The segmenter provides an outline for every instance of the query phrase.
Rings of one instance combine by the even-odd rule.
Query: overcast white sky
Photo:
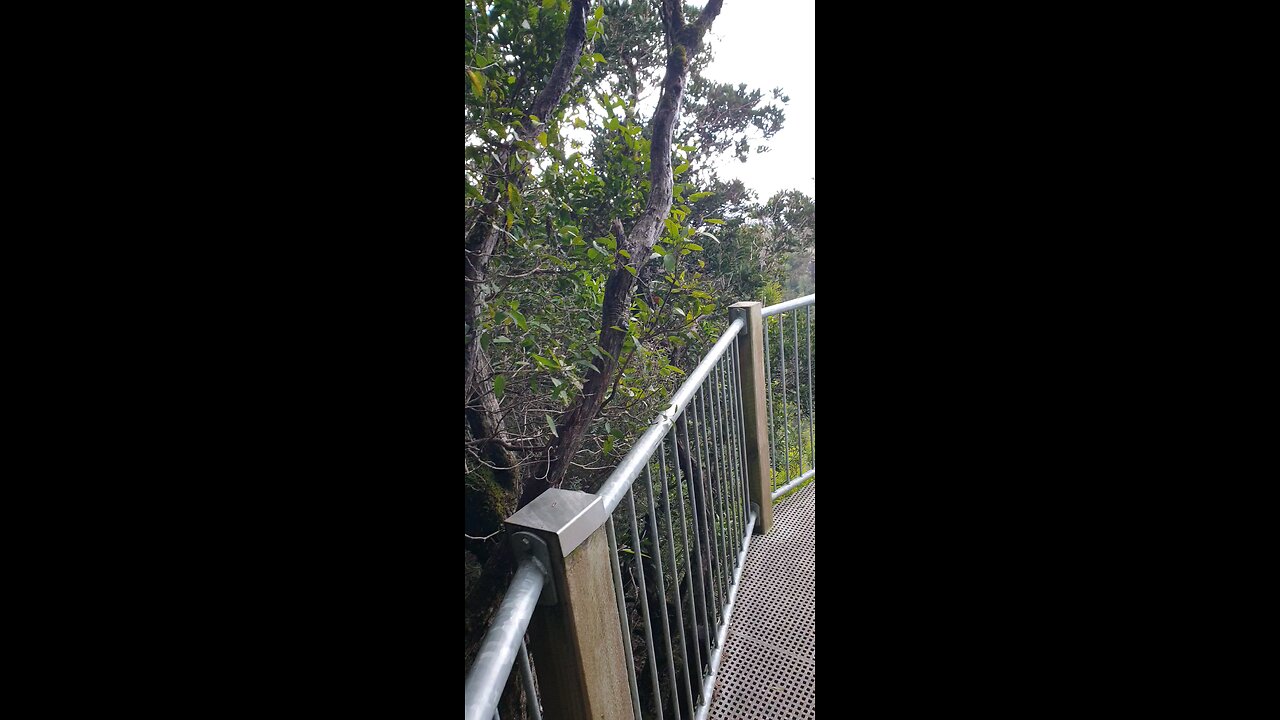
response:
[[[763,90],[767,96],[772,88],[780,86],[791,101],[785,106],[786,118],[783,129],[768,143],[772,150],[763,154],[752,154],[746,164],[731,159],[718,165],[724,179],[739,178],[764,201],[779,190],[798,189],[815,198],[816,154],[815,127],[815,0],[725,0],[720,14],[712,25],[715,59],[704,74],[719,82],[741,83]]]

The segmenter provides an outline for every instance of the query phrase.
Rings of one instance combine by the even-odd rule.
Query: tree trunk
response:
[[[518,455],[510,450],[509,437],[504,428],[497,400],[487,382],[491,372],[489,360],[479,342],[480,315],[488,299],[483,293],[491,259],[502,234],[501,222],[508,198],[504,182],[522,188],[527,173],[521,168],[515,173],[507,172],[509,159],[514,151],[514,143],[498,153],[496,166],[502,169],[500,176],[487,179],[482,190],[486,202],[466,233],[464,253],[464,320],[467,331],[464,341],[464,411],[467,429],[473,441],[482,441],[477,452],[492,467],[489,480],[478,487],[466,486],[467,527],[483,526],[487,533],[501,530],[501,522],[518,508],[523,476]],[[466,586],[464,620],[464,668],[469,669],[490,622],[502,600],[514,568],[504,539],[500,536],[493,541],[482,543],[466,538],[467,550],[481,566],[477,577]],[[585,26],[590,0],[573,0],[562,52],[545,87],[534,100],[527,114],[539,117],[540,124],[523,117],[519,138],[528,141],[537,135],[566,92],[586,40]],[[499,706],[503,718],[525,718],[525,699],[518,672],[512,672]]]
[[[643,262],[652,251],[672,205],[673,178],[671,160],[672,137],[692,60],[702,48],[704,35],[720,11],[723,0],[711,0],[694,23],[686,25],[678,0],[663,0],[665,30],[670,45],[660,98],[653,120],[653,135],[650,148],[650,193],[644,210],[627,236],[619,238],[619,249],[626,249],[633,262]],[[626,327],[620,321],[631,304],[634,278],[625,268],[625,259],[619,256],[606,284],[599,336],[599,347],[604,357],[599,370],[589,370],[582,391],[571,408],[562,415],[557,423],[557,436],[552,442],[545,479],[526,483],[524,497],[535,497],[549,487],[558,487],[568,470],[572,459],[603,402],[618,365],[617,359],[627,334],[613,327]]]
[[[510,451],[493,393],[478,381],[490,375],[488,360],[479,343],[479,327],[489,264],[502,232],[498,219],[504,215],[504,181],[522,188],[525,172],[489,180],[482,191],[487,202],[466,237],[464,272],[464,319],[468,330],[464,345],[464,397],[467,425],[473,440],[496,440],[481,445],[481,455],[493,466],[490,502],[481,504],[489,521],[510,506],[501,499],[519,497],[511,511],[524,505],[550,487],[560,486],[620,367],[618,359],[627,333],[613,329],[631,305],[634,279],[620,257],[606,284],[598,344],[604,357],[597,370],[589,371],[581,393],[570,409],[561,416],[540,473],[520,473],[518,455]],[[711,0],[693,24],[685,23],[679,0],[663,0],[665,34],[670,48],[651,140],[650,192],[646,207],[627,236],[616,226],[619,245],[638,263],[649,256],[671,208],[673,181],[671,159],[672,138],[692,59],[701,51],[703,38],[721,9],[723,0]],[[469,667],[514,570],[506,543],[499,543],[484,556],[478,578],[467,587],[464,662]],[[548,118],[566,91],[585,41],[585,23],[589,0],[573,0],[564,48],[548,83],[528,111],[542,120]],[[502,717],[517,718],[525,716],[517,672],[513,672],[500,705]],[[525,141],[535,137],[540,127],[525,118],[520,134]],[[680,578],[679,568],[673,568],[673,581],[692,587],[692,578]],[[505,165],[513,151],[509,148],[497,158]],[[698,641],[691,633],[685,644]],[[689,478],[701,477],[690,468]]]

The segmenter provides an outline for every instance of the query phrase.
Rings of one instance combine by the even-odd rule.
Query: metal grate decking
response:
[[[815,717],[815,482],[790,496],[775,507],[774,526],[766,536],[754,535],[749,549],[711,705],[710,720],[727,720],[801,718],[808,720]]]

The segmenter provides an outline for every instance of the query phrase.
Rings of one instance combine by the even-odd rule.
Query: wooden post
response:
[[[756,504],[759,510],[754,534],[765,534],[771,529],[773,520],[771,465],[769,450],[764,359],[762,303],[753,301],[735,303],[729,307],[731,320],[740,317],[747,321],[738,338],[738,360],[741,373],[744,424],[746,436],[746,453],[750,501]]]
[[[555,594],[553,604],[539,604],[530,622],[528,633],[545,717],[575,720],[622,720],[632,718],[632,706],[623,647],[621,622],[618,614],[605,527],[607,516],[601,498],[582,492],[550,489],[506,520],[508,534],[529,532],[546,542]]]

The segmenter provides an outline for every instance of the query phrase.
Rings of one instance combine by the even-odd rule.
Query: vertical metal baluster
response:
[[[745,401],[742,389],[742,369],[739,361],[735,366],[739,381],[738,404],[738,415],[741,431],[739,436],[740,446],[740,454],[743,465],[744,487],[744,510],[747,514],[748,522],[750,518],[750,500],[748,483],[749,479],[747,467],[747,432],[744,405]]]
[[[634,487],[627,492],[628,507],[635,547],[633,558],[634,569],[637,577],[639,599],[644,627],[644,632],[654,700],[653,704],[657,712],[657,720],[663,719],[659,674],[659,670],[653,643],[653,637],[642,558],[642,551],[639,528],[633,495]]]
[[[744,377],[740,356],[735,355],[735,361],[734,368],[737,379],[737,417],[740,429],[738,437],[739,441],[739,453],[742,465],[744,504],[744,518],[747,523],[749,534],[754,532],[754,526],[750,521],[750,507],[751,503],[749,465],[747,450],[747,435],[748,431],[746,417],[744,408],[745,404]],[[739,338],[736,342],[740,343],[745,342]]]
[[[810,445],[810,454],[813,466],[816,470],[816,422],[813,403],[813,343],[812,339],[813,305],[809,305],[807,309],[807,322],[806,327],[807,345],[809,405]]]
[[[712,549],[715,554],[716,564],[712,587],[716,590],[715,595],[717,628],[723,616],[724,606],[721,601],[726,597],[723,580],[724,570],[724,560],[722,550],[721,535],[718,529],[716,510],[717,506],[712,480],[711,455],[707,443],[707,421],[705,397],[707,388],[705,379],[698,393],[699,416],[702,421],[702,430],[699,434],[701,441],[701,452],[707,472],[704,476],[706,480],[707,516],[707,525],[712,541]]]
[[[622,585],[622,580],[616,535],[612,514],[606,518],[606,533],[610,555],[610,561],[614,582],[615,596],[621,624],[624,655],[627,671],[628,683],[633,706],[634,717],[639,720],[641,715],[636,673],[634,663],[631,640],[631,633]]]
[[[746,507],[750,501],[748,487],[746,487],[746,458],[744,451],[746,446],[741,444],[744,439],[744,431],[739,399],[742,395],[742,380],[737,373],[737,338],[735,337],[732,344],[732,349],[727,371],[730,376],[730,396],[730,417],[733,422],[733,433],[729,441],[737,461],[737,495],[739,508],[742,512],[741,523],[742,543],[746,543],[746,537],[752,531],[746,522],[748,515]]]
[[[731,547],[730,540],[733,536],[733,519],[728,510],[731,506],[728,500],[728,493],[732,492],[733,484],[728,477],[728,465],[724,458],[724,417],[719,400],[719,363],[712,365],[712,371],[707,376],[712,384],[712,417],[716,422],[716,459],[719,464],[719,478],[721,478],[721,526],[723,530],[725,547]],[[732,551],[725,556],[732,569]],[[730,578],[733,573],[731,569]]]
[[[528,707],[532,720],[541,720],[540,700],[534,686],[531,666],[525,641],[522,639],[518,653],[519,668],[522,681],[528,701]]]
[[[689,463],[696,466],[696,471],[691,478],[691,484],[696,476],[696,494],[693,485],[690,486],[691,512],[694,522],[694,535],[699,567],[698,582],[703,611],[703,620],[706,631],[706,657],[710,661],[715,615],[713,607],[715,600],[714,586],[710,581],[710,566],[715,563],[710,554],[709,532],[705,515],[707,500],[705,489],[705,474],[698,449],[696,394],[690,401],[686,411],[686,439],[690,454]],[[703,553],[704,547],[708,554],[704,557]],[[702,497],[701,503],[696,499]]]
[[[796,473],[804,473],[804,417],[801,413],[800,398],[800,311],[798,310],[791,314],[791,338],[795,341],[796,377],[796,450],[800,455],[800,468]]]
[[[743,536],[751,534],[751,529],[748,523],[749,515],[746,509],[749,504],[749,491],[745,455],[745,429],[740,412],[741,381],[738,371],[738,340],[735,336],[733,343],[733,352],[728,369],[731,382],[731,417],[734,423],[735,432],[732,438],[732,442],[738,464],[740,508],[742,509],[741,522]]]
[[[783,462],[784,470],[783,485],[790,481],[789,442],[789,429],[787,421],[787,399],[785,353],[785,326],[783,316],[779,314],[780,336],[779,343],[781,358],[781,374],[782,386],[781,391],[783,408],[782,412],[784,435],[784,457]]]
[[[719,487],[715,491],[718,513],[717,534],[723,549],[723,556],[726,564],[723,573],[726,579],[732,576],[729,564],[731,560],[727,550],[728,542],[727,534],[728,518],[725,497],[727,486],[721,459],[719,439],[719,425],[717,418],[715,400],[715,376],[713,367],[703,384],[707,394],[706,402],[710,405],[710,410],[707,414],[711,421],[712,429],[709,452],[713,457]],[[722,583],[725,589],[723,610],[727,606],[728,596],[728,581]]]
[[[671,587],[674,596],[676,624],[679,637],[686,697],[691,715],[695,706],[693,702],[688,660],[686,627],[684,627],[678,565],[675,549],[672,516],[669,498],[670,493],[665,461],[665,449],[659,453],[661,477],[661,500],[667,527],[671,565],[673,575]],[[675,438],[674,429],[665,436],[674,444]]]
[[[694,473],[694,444],[689,437],[689,427],[693,420],[690,410],[685,408],[685,447],[689,448],[689,456],[685,460],[685,464],[689,466],[689,475],[685,476],[686,484],[689,489],[689,522],[681,521],[681,529],[694,535],[694,562],[692,562],[692,580],[689,584],[690,594],[697,592],[699,597],[692,597],[690,601],[694,609],[694,640],[698,639],[697,625],[699,620],[698,602],[704,603],[700,618],[703,623],[703,647],[707,648],[707,660],[712,659],[712,649],[708,640],[713,629],[707,616],[707,584],[702,580],[707,571],[703,559],[703,535],[698,515],[698,494],[694,489],[695,477],[700,473]],[[702,686],[701,677],[704,665],[699,654],[698,659],[699,674],[698,683],[699,692]],[[681,492],[680,501],[680,516],[685,517],[685,495]],[[685,557],[689,557],[689,542],[685,540]],[[694,642],[694,648],[698,647],[698,643]]]
[[[769,345],[769,318],[763,318],[765,358],[766,369],[765,380],[767,387],[767,396],[769,423],[768,435],[770,446],[770,478],[773,490],[777,488],[776,474],[772,470],[773,464],[777,461],[773,404],[773,397],[770,350]]]
[[[684,483],[680,482],[684,468],[680,461],[678,450],[679,430],[678,415],[670,433],[673,462],[673,474],[675,481],[675,491],[678,501],[677,505],[681,527],[686,573],[689,583],[689,587],[686,593],[689,613],[689,623],[692,627],[693,648],[696,672],[691,674],[701,680],[703,669],[697,635],[696,586],[695,570],[693,561],[694,555],[690,547],[685,507],[683,486],[692,481],[686,477]],[[691,691],[700,701],[701,697],[701,681],[695,691],[691,684]]]
[[[741,377],[738,361],[737,346],[737,338],[734,338],[734,351],[731,367],[734,378],[733,384],[735,401],[734,408],[737,431],[735,438],[738,455],[740,471],[743,521],[744,535],[753,531],[749,524],[750,519],[749,504],[749,490],[747,486],[747,475],[745,449],[745,424],[743,420]]]
[[[678,696],[679,689],[674,666],[674,650],[667,608],[665,584],[660,542],[660,527],[657,515],[657,506],[654,499],[650,466],[646,461],[646,476],[649,505],[649,516],[656,568],[662,623],[664,638],[668,647],[667,661],[670,684],[670,696],[674,719],[680,720],[681,716],[679,709]]]
[[[727,422],[730,429],[728,439],[730,454],[736,476],[735,489],[736,497],[735,512],[738,518],[738,552],[742,549],[747,531],[745,520],[746,516],[740,512],[746,501],[746,488],[737,438],[741,431],[737,421],[735,410],[736,404],[735,399],[738,388],[734,370],[736,359],[736,337],[729,349],[725,371],[727,390],[726,400],[727,406]]]
[[[731,542],[732,556],[735,568],[739,541],[741,537],[738,526],[738,516],[734,509],[737,503],[736,478],[731,458],[729,439],[730,433],[725,396],[727,388],[724,378],[724,366],[728,359],[722,357],[715,367],[717,378],[717,401],[720,418],[721,438],[720,443],[725,470],[726,486],[726,495],[729,525],[729,538]]]

